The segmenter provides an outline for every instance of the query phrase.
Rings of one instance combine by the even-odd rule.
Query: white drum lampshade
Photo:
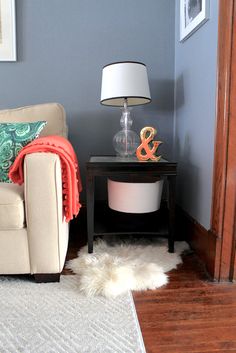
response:
[[[151,98],[148,80],[146,65],[139,62],[128,61],[124,62],[120,62],[109,64],[103,67],[102,77],[101,98],[101,104],[105,105],[116,106],[124,106],[124,99],[127,99],[127,105],[130,106],[148,104],[151,100]]]

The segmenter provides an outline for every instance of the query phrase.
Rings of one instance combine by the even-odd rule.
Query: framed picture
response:
[[[209,19],[209,0],[180,0],[180,41],[184,41]]]
[[[0,61],[16,61],[16,33],[15,12],[15,0],[0,0]]]

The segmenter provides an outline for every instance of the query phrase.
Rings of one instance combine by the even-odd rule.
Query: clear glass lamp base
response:
[[[135,154],[136,150],[140,143],[140,141],[139,137],[134,131],[130,130],[123,129],[117,133],[116,134],[113,139],[113,146],[118,155],[122,157],[127,157],[131,156]]]
[[[127,98],[125,98],[124,101],[124,106],[122,109],[122,113],[120,121],[120,124],[122,128],[114,137],[113,140],[113,146],[118,156],[124,157],[128,157],[134,155],[138,146],[139,146],[140,142],[139,136],[133,131],[131,130],[132,122],[133,122],[130,115],[130,111],[127,105]]]

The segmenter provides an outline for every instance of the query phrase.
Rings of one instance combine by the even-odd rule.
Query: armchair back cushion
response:
[[[40,136],[57,135],[67,137],[68,132],[66,122],[65,110],[64,110],[63,106],[57,103],[47,103],[45,104],[41,104],[13,109],[3,110],[0,111],[0,123],[13,122],[24,122],[43,121],[47,121],[47,125],[44,128],[40,135]]]

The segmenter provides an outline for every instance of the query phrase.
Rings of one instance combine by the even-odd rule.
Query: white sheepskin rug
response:
[[[146,244],[145,241],[132,244],[126,242],[110,245],[105,241],[100,239],[94,242],[94,250],[93,254],[88,254],[87,250],[87,246],[83,247],[78,253],[78,257],[68,262],[66,267],[72,270],[78,277],[78,283],[80,291],[89,296],[101,295],[107,297],[115,297],[129,290],[140,290],[155,289],[168,283],[168,277],[165,273],[176,268],[178,264],[183,263],[180,254],[189,249],[188,243],[182,242],[175,242],[175,253],[168,253],[167,240],[158,238],[158,241]]]

